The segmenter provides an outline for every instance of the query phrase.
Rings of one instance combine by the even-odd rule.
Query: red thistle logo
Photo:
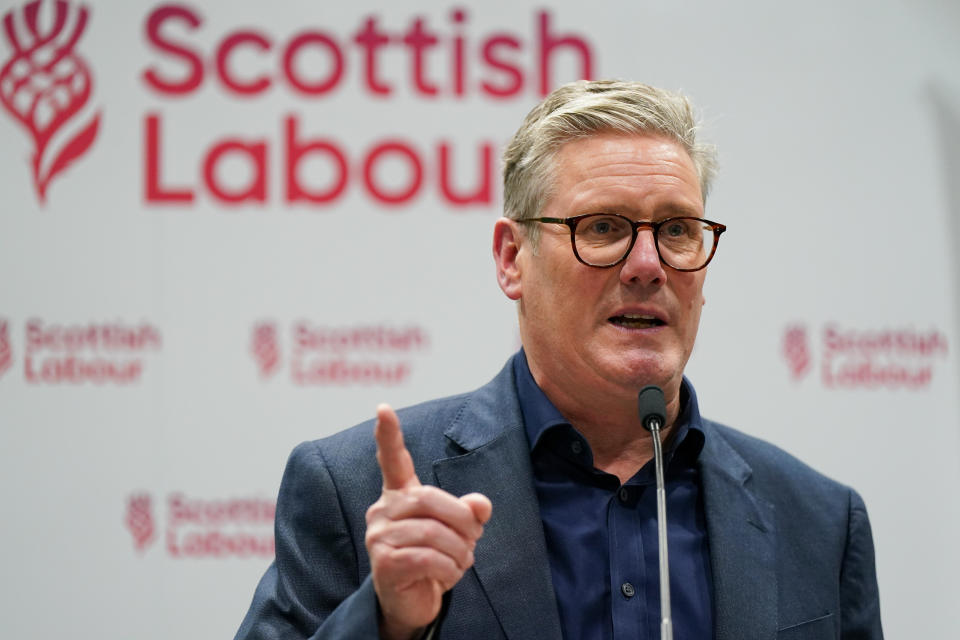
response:
[[[128,499],[125,523],[133,538],[137,550],[143,552],[154,536],[155,526],[151,506],[151,498],[149,494],[132,494]]]
[[[50,180],[89,149],[97,134],[100,118],[99,111],[87,122],[67,133],[65,125],[76,117],[89,100],[92,89],[92,78],[88,64],[73,51],[86,26],[89,11],[83,5],[74,11],[66,0],[58,0],[54,3],[52,20],[46,29],[42,29],[39,18],[40,0],[34,0],[23,7],[21,12],[12,9],[3,16],[3,30],[13,53],[0,70],[0,103],[33,136],[34,146],[32,165],[34,185],[39,198],[43,203]]]
[[[279,341],[275,324],[268,322],[262,322],[254,326],[252,336],[250,349],[254,359],[259,368],[261,377],[266,378],[275,373],[279,367],[280,360],[279,347]]]
[[[804,326],[796,325],[797,326],[788,327],[784,335],[783,346],[783,354],[789,367],[794,380],[799,380],[806,374],[810,367],[811,361],[810,351],[808,345],[806,330]]]
[[[13,360],[8,328],[8,321],[3,319],[0,323],[0,374],[3,374],[12,364]]]

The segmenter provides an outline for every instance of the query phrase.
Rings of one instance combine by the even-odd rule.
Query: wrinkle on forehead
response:
[[[680,144],[665,136],[614,134],[605,134],[569,142],[557,153],[551,196],[544,209],[548,210],[559,204],[570,215],[600,211],[605,211],[645,217],[672,215],[702,216],[703,202],[695,169],[688,153]],[[633,143],[642,139],[643,145]]]

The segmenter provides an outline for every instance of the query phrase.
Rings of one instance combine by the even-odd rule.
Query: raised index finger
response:
[[[401,489],[421,485],[416,476],[412,458],[405,446],[399,420],[396,414],[389,405],[381,404],[377,408],[377,419],[374,433],[377,446],[377,459],[382,472],[384,489]]]

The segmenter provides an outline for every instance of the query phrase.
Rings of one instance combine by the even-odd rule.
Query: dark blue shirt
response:
[[[563,635],[567,640],[660,639],[659,571],[655,468],[652,460],[622,486],[617,476],[595,469],[588,441],[564,418],[534,381],[522,349],[513,359],[519,398],[530,446],[536,488]],[[697,459],[705,441],[695,391],[684,377],[681,389],[681,412],[664,450],[672,615],[675,640],[708,640],[713,637],[713,594],[706,526]]]

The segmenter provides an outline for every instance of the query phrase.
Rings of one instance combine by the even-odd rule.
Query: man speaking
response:
[[[522,348],[490,383],[475,391],[398,411],[381,404],[376,420],[295,449],[285,472],[276,509],[276,560],[261,579],[238,639],[412,638],[541,640],[652,639],[661,637],[661,597],[654,445],[638,414],[638,391],[648,385],[661,387],[666,401],[662,437],[672,633],[679,640],[882,638],[871,532],[864,504],[856,492],[825,477],[771,445],[701,417],[694,388],[683,374],[698,331],[706,271],[726,226],[704,218],[704,203],[715,169],[714,149],[698,141],[692,109],[685,97],[636,82],[575,82],[557,89],[529,114],[504,153],[504,216],[494,226],[493,250],[499,287],[517,304]]]

